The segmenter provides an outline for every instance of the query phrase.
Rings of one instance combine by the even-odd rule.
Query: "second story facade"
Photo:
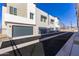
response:
[[[36,31],[39,33],[44,33],[42,34],[47,33],[51,31],[54,31],[59,29],[59,19],[58,18],[51,15],[43,11],[38,8],[36,8],[36,26],[38,30]]]
[[[3,11],[3,16],[5,17],[3,17],[5,22],[9,22],[20,23],[27,24],[31,24],[35,25],[35,22],[36,10],[35,11],[36,7],[35,4],[29,3],[30,4],[24,3],[7,3],[9,4],[5,4],[7,5],[2,7]]]
[[[49,19],[48,28],[53,28],[54,30],[55,24],[55,17],[50,15],[49,15]]]
[[[38,27],[48,27],[48,14],[47,13],[43,11],[38,8],[36,8],[36,23]]]
[[[56,27],[60,27],[59,23],[59,19],[58,18],[51,15],[43,11],[38,8],[36,8],[36,22],[37,26],[42,27],[52,28]]]
[[[59,18],[55,17],[55,22],[54,23],[55,27],[54,25],[55,29],[55,30],[59,30],[60,28],[60,23]]]

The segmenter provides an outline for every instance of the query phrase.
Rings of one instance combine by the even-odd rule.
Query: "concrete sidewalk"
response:
[[[75,37],[73,41],[73,46],[72,47],[71,54],[69,55],[74,56],[79,56],[79,33],[76,33]]]
[[[1,34],[0,32],[0,48],[2,43],[2,42],[8,40],[8,36],[4,34]]]
[[[0,32],[0,41],[2,41],[8,39],[8,36],[4,34],[1,34]]]

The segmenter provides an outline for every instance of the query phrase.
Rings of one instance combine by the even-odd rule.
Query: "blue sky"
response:
[[[61,22],[62,22],[66,25],[69,26],[72,20],[72,25],[75,26],[77,25],[76,19],[77,21],[76,17],[75,4],[69,3],[39,3],[38,2],[37,7],[50,14],[59,18]],[[1,26],[2,18],[1,20],[2,13],[1,15],[2,11],[2,7],[1,9],[2,4],[0,4],[0,28]]]
[[[0,27],[1,29],[2,17],[2,4],[0,2]]]
[[[72,25],[75,26],[77,25],[76,22],[77,24],[76,19],[76,15],[75,4],[69,3],[41,3],[37,4],[37,7],[50,14],[59,18],[61,22],[62,22],[67,26],[69,26],[72,20]]]

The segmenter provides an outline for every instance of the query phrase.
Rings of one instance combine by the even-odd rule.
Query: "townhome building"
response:
[[[54,26],[55,27],[54,30],[59,31],[60,31],[60,22],[58,17],[53,18],[55,19]]]
[[[59,23],[59,19],[58,18],[51,15],[36,7],[36,4],[32,3],[5,3],[3,7],[2,5],[2,34],[5,34],[9,37],[18,37],[25,36],[34,35],[43,34],[50,33],[52,31],[58,31],[60,27]]]
[[[3,6],[2,7],[2,33],[5,34],[6,34],[10,37],[16,37],[30,35],[34,35],[35,31],[34,33],[34,27],[36,24],[36,19],[35,21],[36,14],[36,10],[35,12],[36,6],[37,5],[30,3],[26,4],[28,3],[8,3]]]
[[[37,32],[38,34],[42,34],[49,33],[54,31],[58,31],[60,27],[59,23],[59,19],[58,18],[51,15],[38,8],[36,8],[36,24]]]
[[[47,33],[48,27],[48,14],[40,9],[38,8],[36,8],[36,23],[37,33],[39,34],[43,34]]]
[[[48,25],[50,33],[52,31],[59,31],[60,27],[59,20],[57,17],[50,15],[49,14],[49,19],[48,17],[49,20],[49,22]]]

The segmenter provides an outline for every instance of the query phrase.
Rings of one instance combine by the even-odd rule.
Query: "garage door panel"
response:
[[[13,37],[22,36],[29,35],[33,35],[33,27],[31,26],[13,26],[13,31],[12,29],[13,33],[12,31]]]
[[[39,34],[43,34],[47,33],[47,28],[41,27],[39,27]]]

